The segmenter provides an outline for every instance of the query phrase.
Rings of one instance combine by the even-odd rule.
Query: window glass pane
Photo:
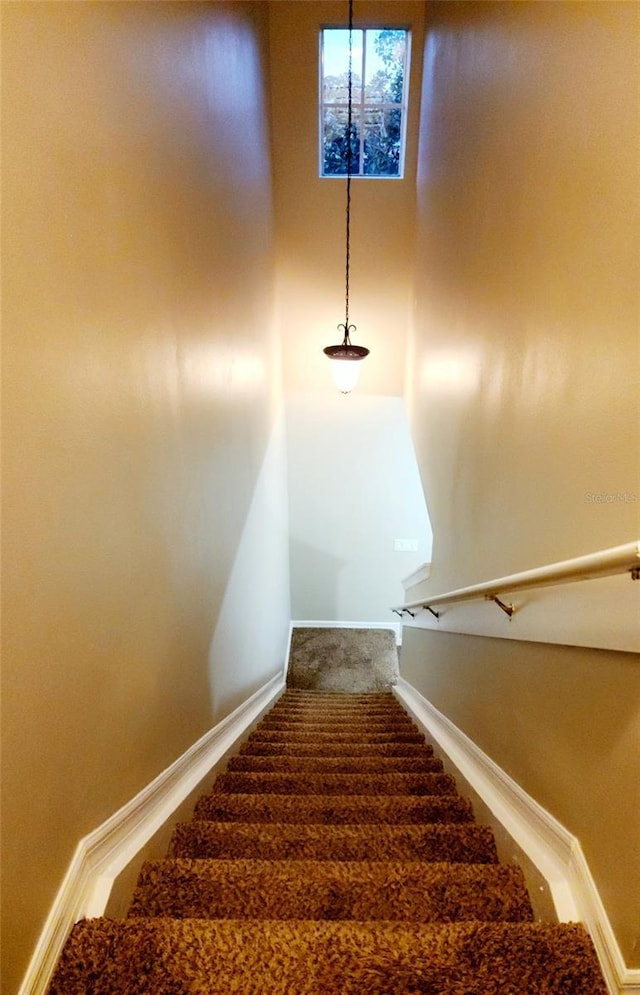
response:
[[[347,141],[346,137],[348,112],[347,107],[332,107],[325,109],[323,125],[323,175],[347,175]],[[358,122],[354,114],[352,122],[351,161],[351,173],[360,173],[359,150],[359,131]]]
[[[404,146],[405,81],[409,49],[409,32],[403,29],[373,27],[353,30],[352,61],[352,93],[353,119],[351,173],[355,176],[401,177],[403,168]],[[349,49],[349,31],[345,28],[328,28],[321,31],[320,170],[322,176],[344,176],[347,172],[346,126],[347,122]]]
[[[365,114],[364,137],[364,156],[363,171],[365,175],[397,176],[400,172],[401,131],[401,109],[384,110],[380,109],[366,109]]]
[[[381,30],[368,30],[366,34],[366,61],[365,98],[367,102],[402,103],[402,97],[406,42],[406,30],[383,29]]]
[[[336,29],[325,29],[323,33],[323,99],[325,103],[338,102],[347,102],[348,96],[349,34],[348,30]],[[363,30],[353,30],[352,74],[352,85],[353,101],[361,101],[363,46]]]

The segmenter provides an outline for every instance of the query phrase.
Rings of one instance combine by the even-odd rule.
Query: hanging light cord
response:
[[[346,254],[345,277],[345,321],[344,326],[337,326],[344,329],[344,343],[349,345],[350,341],[349,335],[351,330],[355,330],[355,326],[349,326],[349,288],[350,266],[350,223],[351,201],[352,155],[352,90],[353,46],[353,0],[349,0],[349,34],[348,43],[349,47],[348,62],[348,105],[347,128],[347,153],[346,157],[347,167],[346,208]]]
[[[345,323],[338,325],[338,330],[343,333],[343,340],[341,344],[327,347],[322,351],[332,359],[356,361],[361,360],[369,354],[369,350],[362,346],[353,345],[350,340],[350,333],[356,330],[356,326],[349,323],[350,236],[351,190],[353,159],[352,141],[353,123],[352,95],[353,89],[353,0],[349,0],[348,73],[347,77],[348,89],[348,109],[346,133],[347,144],[346,155],[347,176],[346,193],[346,253],[345,276]],[[344,388],[339,384],[341,390],[346,394],[351,390],[351,386]]]

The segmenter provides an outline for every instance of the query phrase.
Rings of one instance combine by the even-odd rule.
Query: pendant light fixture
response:
[[[332,360],[332,372],[335,385],[343,393],[349,393],[356,385],[360,370],[360,363],[369,353],[369,349],[351,344],[350,334],[356,331],[356,326],[349,323],[350,233],[351,207],[352,154],[352,74],[353,52],[353,0],[349,0],[348,57],[348,107],[346,137],[346,160],[347,170],[346,193],[346,251],[345,274],[345,322],[337,326],[338,330],[344,334],[341,344],[326,347],[323,351]]]

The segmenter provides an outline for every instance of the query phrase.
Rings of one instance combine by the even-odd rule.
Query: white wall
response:
[[[209,654],[209,676],[214,718],[223,717],[248,697],[248,688],[258,689],[264,682],[266,673],[276,673],[286,659],[291,614],[288,558],[282,555],[288,545],[288,512],[286,446],[284,412],[282,408],[273,428],[219,609]]]
[[[402,579],[431,557],[431,531],[402,400],[397,398],[334,393],[294,395],[287,399],[287,438],[289,466],[290,542],[292,609],[294,619],[395,622],[389,607],[403,600]],[[417,538],[419,548],[414,552],[394,552],[394,538]]]

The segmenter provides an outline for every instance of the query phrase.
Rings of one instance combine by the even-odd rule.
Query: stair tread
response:
[[[429,795],[456,794],[455,779],[450,774],[438,773],[413,774],[400,772],[378,774],[338,773],[315,773],[231,772],[218,775],[211,793],[290,793],[298,795],[341,794]]]
[[[198,799],[192,821],[175,827],[168,858],[144,864],[126,921],[88,920],[75,925],[55,971],[48,995],[170,995],[189,992],[202,995],[293,995],[564,995],[607,995],[592,944],[581,925],[535,924],[522,872],[516,865],[500,865],[491,828],[475,824],[470,800],[462,797],[424,737],[390,691],[361,695],[286,690],[270,713],[254,729],[207,794]]]
[[[433,756],[433,747],[423,741],[405,743],[390,741],[383,743],[337,743],[327,739],[319,743],[312,740],[286,744],[286,753],[290,756],[346,756],[350,757],[397,756]],[[248,740],[239,748],[239,755],[251,754],[258,755],[283,755],[283,741],[270,741]]]
[[[367,723],[377,726],[394,726],[416,728],[415,724],[406,713],[400,711],[384,709],[373,712],[340,712],[327,709],[318,709],[312,712],[288,711],[279,711],[275,709],[261,720],[260,725],[276,725],[297,726],[302,724],[311,725],[343,725],[347,722],[354,722],[361,726]]]
[[[168,858],[143,865],[129,914],[180,918],[325,919],[441,921],[527,921],[532,919],[531,905],[520,867],[509,865],[427,863],[412,861],[351,861],[282,860],[278,861]]]
[[[396,715],[404,719],[412,719],[398,702],[385,702],[377,704],[362,704],[356,705],[340,704],[334,705],[323,703],[305,702],[286,702],[276,705],[267,713],[266,718],[273,715],[339,715],[343,716],[360,715]]]
[[[410,823],[463,822],[473,821],[472,805],[469,801],[457,795],[423,796],[312,795],[220,793],[202,796],[196,804],[195,812],[196,818],[233,819],[238,818],[242,821],[340,823],[348,824],[379,823],[393,824]]]
[[[221,995],[236,991],[248,995],[317,995],[399,995],[410,992],[455,993],[558,995],[606,995],[591,943],[581,925],[478,923],[434,924],[244,920],[215,921],[131,918],[123,922],[105,919],[86,920],[74,926],[51,984],[49,995],[108,995],[125,992],[140,995],[185,991]]]
[[[348,703],[355,702],[365,702],[386,701],[397,702],[395,695],[389,690],[383,690],[355,693],[344,691],[331,691],[319,689],[309,689],[288,687],[277,701],[290,700],[302,700],[339,702],[343,701]]]
[[[255,741],[271,741],[283,743],[314,741],[321,743],[325,742],[346,743],[369,743],[402,742],[425,743],[424,735],[416,731],[373,731],[351,732],[347,729],[339,731],[308,731],[303,728],[291,730],[274,729],[270,730],[259,726],[248,739]]]
[[[402,723],[394,724],[387,722],[382,723],[345,721],[336,723],[326,722],[311,723],[307,722],[293,723],[261,723],[256,730],[261,735],[285,734],[293,736],[340,737],[346,736],[351,737],[363,736],[372,737],[387,737],[387,740],[397,736],[421,736],[414,725]]]
[[[173,856],[231,858],[255,856],[264,859],[332,859],[336,860],[387,859],[392,854],[394,859],[441,860],[498,863],[494,836],[489,827],[470,823],[456,823],[413,825],[329,825],[274,823],[231,823],[194,820],[175,827],[171,849]]]
[[[262,724],[290,724],[295,725],[301,723],[321,724],[325,723],[333,725],[352,722],[361,723],[369,722],[377,725],[386,724],[405,726],[415,726],[411,718],[400,709],[353,710],[318,709],[302,711],[275,708],[262,718]]]
[[[429,755],[413,757],[347,757],[343,756],[319,757],[292,757],[279,755],[259,756],[244,754],[230,759],[227,766],[228,772],[316,773],[372,773],[377,774],[394,773],[443,773],[442,761]]]

